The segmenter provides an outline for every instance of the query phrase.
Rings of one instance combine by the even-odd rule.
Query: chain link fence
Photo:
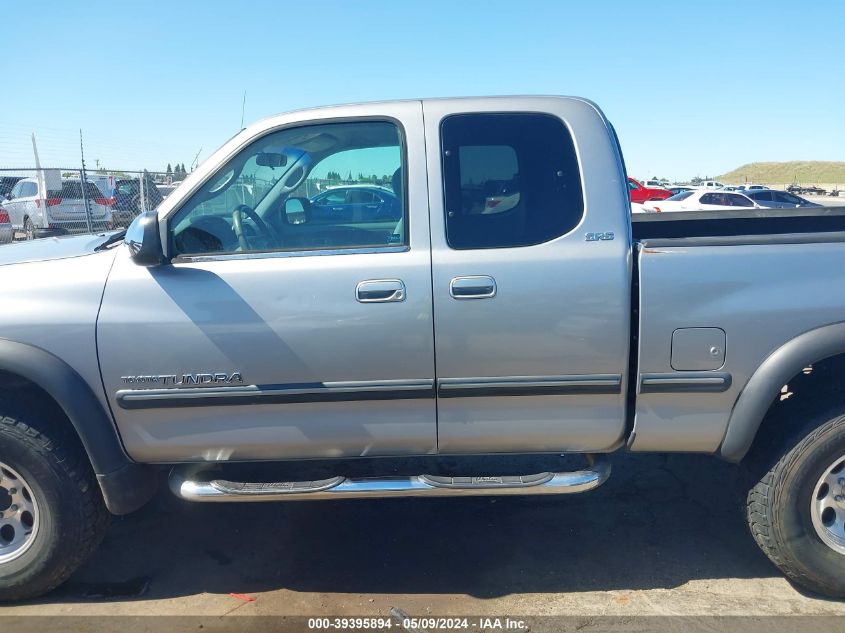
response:
[[[172,173],[124,170],[102,170],[88,171],[81,168],[53,167],[25,168],[0,168],[0,243],[19,240],[77,234],[95,233],[127,227],[139,213],[155,209],[175,188]]]
[[[50,127],[49,122],[19,123],[0,120],[0,243],[59,236],[97,233],[126,228],[139,213],[156,209],[198,163],[201,151],[188,151],[165,131],[142,141],[129,144],[120,132],[127,124],[118,115],[115,122],[103,123],[90,130]],[[186,157],[194,159],[186,169]]]

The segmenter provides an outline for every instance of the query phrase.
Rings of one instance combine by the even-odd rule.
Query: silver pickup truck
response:
[[[153,212],[141,216],[123,233],[44,240],[0,248],[0,599],[19,599],[44,593],[64,581],[98,544],[112,515],[132,512],[150,499],[166,475],[176,496],[195,502],[319,500],[369,497],[562,494],[589,491],[607,480],[614,451],[700,452],[742,464],[737,473],[752,534],[765,553],[794,582],[827,595],[845,597],[845,394],[840,392],[845,358],[845,217],[842,208],[642,215],[632,223],[623,158],[613,128],[596,105],[580,98],[511,97],[403,101],[312,109],[264,119],[232,138]]]

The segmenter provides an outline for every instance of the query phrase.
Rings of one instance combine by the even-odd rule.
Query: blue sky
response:
[[[30,132],[36,133],[43,162],[77,164],[79,128],[85,133],[87,161],[111,167],[161,169],[169,162],[190,163],[200,149],[200,161],[239,129],[243,91],[247,91],[245,122],[290,109],[337,103],[412,97],[503,94],[574,94],[596,100],[617,128],[631,175],[682,178],[723,172],[749,161],[806,159],[845,160],[845,4],[842,0],[710,2],[509,2],[461,0],[416,2],[240,1],[127,2],[114,0],[85,2],[3,1],[0,65],[7,83],[0,104],[0,167],[31,163]]]

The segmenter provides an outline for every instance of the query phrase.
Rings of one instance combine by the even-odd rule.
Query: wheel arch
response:
[[[720,457],[732,462],[739,462],[748,453],[769,410],[784,387],[806,367],[845,353],[845,321],[819,327],[801,334],[788,341],[775,350],[760,364],[742,390],[733,407],[725,436],[719,449]]]
[[[125,453],[113,422],[85,380],[67,363],[49,352],[31,345],[0,338],[0,371],[32,383],[49,396],[67,419],[81,442],[102,490],[107,507],[113,514],[125,514],[138,508],[149,500],[157,486],[156,472],[150,467],[132,462]]]

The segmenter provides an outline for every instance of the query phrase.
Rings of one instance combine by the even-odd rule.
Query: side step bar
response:
[[[585,492],[596,488],[607,480],[611,471],[610,461],[603,455],[585,455],[589,465],[585,470],[556,473],[550,472],[521,476],[455,477],[420,475],[402,477],[358,478],[335,477],[316,481],[247,483],[216,479],[205,480],[188,478],[184,467],[173,468],[168,483],[174,495],[187,500],[205,502],[228,501],[273,501],[427,496],[432,497],[457,496],[514,495],[566,494]]]

